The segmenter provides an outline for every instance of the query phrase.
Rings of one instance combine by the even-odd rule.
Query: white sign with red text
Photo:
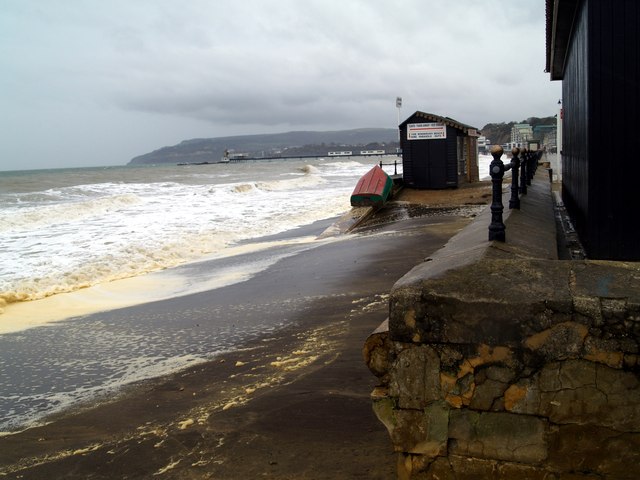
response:
[[[416,124],[407,124],[407,140],[423,140],[446,139],[446,125],[443,123],[416,123]]]

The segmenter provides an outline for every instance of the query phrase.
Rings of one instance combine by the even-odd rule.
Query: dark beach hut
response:
[[[477,129],[447,117],[417,111],[399,125],[403,164],[403,181],[406,186],[419,189],[434,189],[455,188],[461,183],[479,181],[477,149]]]
[[[562,199],[589,259],[604,260],[640,261],[640,235],[638,181],[640,170],[634,131],[640,109],[640,1],[572,0],[546,0],[547,42],[546,68],[552,80],[562,80],[562,152]]]

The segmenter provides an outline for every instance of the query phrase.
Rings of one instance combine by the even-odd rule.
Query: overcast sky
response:
[[[0,170],[127,164],[130,158],[186,139],[297,130],[333,130],[366,127],[396,127],[397,121],[396,96],[403,97],[401,121],[417,110],[450,117],[479,128],[490,122],[502,122],[555,114],[562,86],[545,75],[544,0],[49,0],[1,0],[0,11]]]

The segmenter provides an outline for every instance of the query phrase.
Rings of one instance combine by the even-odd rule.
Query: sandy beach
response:
[[[118,396],[59,415],[47,424],[0,438],[0,474],[3,478],[128,479],[158,478],[175,479],[236,479],[259,478],[288,479],[386,479],[395,477],[395,458],[387,433],[372,412],[369,396],[376,380],[363,363],[361,351],[366,336],[388,316],[388,294],[395,281],[442,246],[472,219],[474,212],[491,198],[487,182],[470,187],[441,191],[407,191],[343,241],[329,243],[300,254],[284,258],[250,280],[224,288],[100,314],[105,319],[111,316],[133,323],[140,317],[162,316],[188,333],[205,327],[214,311],[228,316],[231,328],[243,328],[245,318],[274,327],[266,334],[256,335],[238,350],[220,354],[211,361],[180,372],[125,388]]]

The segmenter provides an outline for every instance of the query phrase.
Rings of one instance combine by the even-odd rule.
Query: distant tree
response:
[[[509,142],[511,137],[511,130],[515,122],[511,122],[507,123],[501,122],[503,123],[490,123],[486,125],[481,129],[482,135],[486,136],[490,140],[492,144],[503,144]]]
[[[537,117],[531,117],[521,123],[528,123],[533,127],[540,125],[552,125],[556,123],[556,119],[555,115],[550,117],[545,117],[541,118]]]

